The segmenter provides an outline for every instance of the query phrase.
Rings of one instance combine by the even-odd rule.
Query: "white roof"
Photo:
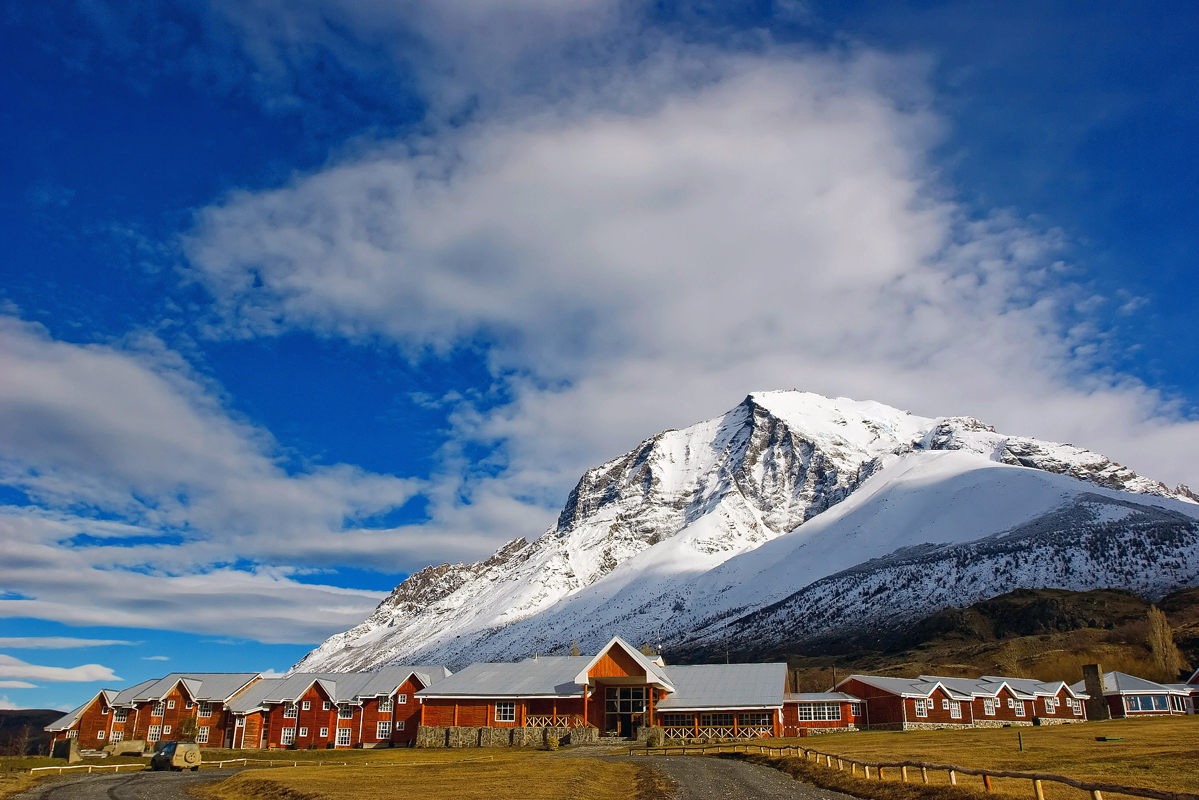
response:
[[[851,694],[842,692],[804,693],[787,693],[785,696],[785,703],[830,702],[861,702],[861,698]]]
[[[688,710],[725,709],[781,708],[785,698],[787,665],[783,662],[775,663],[697,665],[691,666],[669,666],[664,668],[675,689],[655,706],[661,712]]]
[[[444,666],[391,666],[372,672],[324,673],[298,673],[278,678],[265,678],[250,686],[228,704],[234,714],[246,713],[268,704],[296,701],[317,683],[335,703],[356,703],[368,698],[390,695],[411,676],[415,676],[425,688],[451,675]]]
[[[1175,688],[1121,672],[1112,671],[1103,673],[1102,679],[1105,696],[1123,694],[1187,694],[1188,690]],[[1070,688],[1075,691],[1085,691],[1085,681],[1074,683]]]
[[[121,692],[116,702],[122,704],[160,700],[178,685],[182,683],[192,700],[205,701],[225,702],[260,676],[260,673],[173,673],[159,679],[145,682],[135,687],[136,691],[132,697],[126,698],[126,692]]]
[[[585,687],[576,680],[581,668],[592,659],[585,656],[531,657],[515,663],[475,663],[430,687],[417,692],[417,697],[556,697],[579,696]]]

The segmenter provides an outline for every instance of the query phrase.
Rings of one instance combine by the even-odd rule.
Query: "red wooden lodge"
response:
[[[1186,684],[1164,685],[1124,673],[1112,671],[1102,674],[1102,692],[1112,719],[1154,716],[1186,715],[1195,712],[1192,691],[1199,687]],[[1085,681],[1081,681],[1073,685],[1074,690],[1083,691]]]

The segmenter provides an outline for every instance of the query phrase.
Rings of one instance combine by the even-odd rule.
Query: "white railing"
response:
[[[565,727],[569,728],[580,727],[585,727],[583,719],[577,715],[527,715],[525,718],[525,727]]]
[[[711,739],[745,739],[770,738],[774,735],[772,726],[731,726],[699,727],[697,731],[694,727],[672,726],[663,728],[664,738],[670,740]]]

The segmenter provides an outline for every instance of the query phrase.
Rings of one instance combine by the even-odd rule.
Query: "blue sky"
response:
[[[0,704],[70,707],[98,691],[176,670],[284,670],[323,638],[357,623],[403,576],[430,563],[483,557],[504,541],[545,530],[580,473],[659,431],[722,413],[751,391],[793,387],[890,403],[928,416],[971,414],[1006,431],[1086,445],[1167,483],[1197,482],[1199,376],[1191,336],[1196,304],[1198,14],[1171,3],[745,3],[498,0],[492,3],[341,0],[146,3],[62,2],[0,6],[0,378]]]

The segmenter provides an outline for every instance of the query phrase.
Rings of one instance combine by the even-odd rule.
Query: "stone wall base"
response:
[[[1001,720],[983,719],[981,720],[976,720],[973,727],[978,728],[1026,727],[1033,726],[1033,722],[1026,720]]]
[[[415,746],[422,748],[523,747],[540,747],[546,745],[549,737],[556,737],[562,746],[594,743],[600,734],[596,728],[586,727],[567,728],[563,727],[523,727],[503,728],[493,727],[427,726],[422,725],[417,730]]]

